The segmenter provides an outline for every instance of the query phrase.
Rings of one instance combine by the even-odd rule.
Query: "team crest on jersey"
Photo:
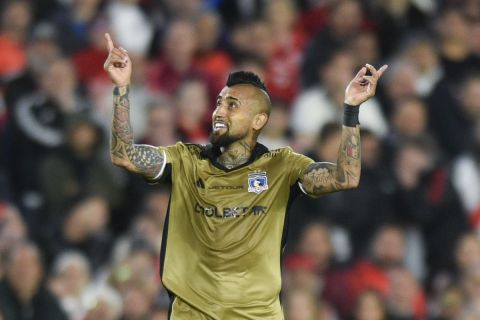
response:
[[[268,190],[268,181],[267,177],[266,172],[257,172],[253,173],[248,174],[248,192],[253,192],[257,194],[258,194],[266,190]]]

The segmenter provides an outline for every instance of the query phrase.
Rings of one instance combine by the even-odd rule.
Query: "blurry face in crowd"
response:
[[[47,94],[51,96],[55,96],[63,94],[73,94],[75,90],[77,85],[77,81],[75,72],[73,66],[69,60],[65,59],[59,59],[50,64],[50,65],[41,79],[41,87]]]
[[[200,52],[204,53],[208,53],[215,49],[220,35],[220,20],[217,14],[213,12],[208,12],[200,15],[197,21],[196,28],[196,36],[198,43],[198,48]]]
[[[470,45],[474,54],[480,54],[480,22],[477,21],[477,22],[472,25],[470,29],[471,35],[469,38],[470,42]]]
[[[319,224],[312,224],[305,229],[302,235],[299,245],[299,250],[300,252],[310,256],[315,259],[315,262],[318,268],[324,268],[327,266],[332,254],[332,249],[329,232],[326,226]]]
[[[148,293],[137,286],[131,286],[123,293],[123,310],[124,316],[128,319],[146,319],[149,314],[152,298]]]
[[[421,73],[430,71],[432,67],[437,66],[438,62],[438,55],[435,48],[433,43],[425,40],[421,40],[410,47],[406,50],[405,56],[418,70]]]
[[[212,133],[210,139],[213,144],[222,147],[228,146],[234,142],[247,138],[250,140],[262,129],[269,117],[263,109],[266,102],[265,93],[257,88],[247,84],[240,84],[229,87],[224,87],[217,98],[216,108],[212,115]]]
[[[318,311],[316,308],[316,304],[315,297],[306,291],[301,291],[297,291],[290,292],[287,297],[287,319],[292,320],[313,320],[317,318]]]
[[[411,190],[417,187],[420,180],[421,176],[431,168],[433,163],[433,155],[427,150],[422,149],[418,146],[409,144],[402,146],[397,155],[395,161],[395,174],[402,187],[407,190]]]
[[[358,31],[360,27],[362,20],[362,14],[361,10],[360,5],[357,0],[347,0],[345,1],[340,1],[340,4],[335,5],[330,17],[329,24],[333,30],[336,35],[341,36],[349,35]]]
[[[333,93],[341,91],[343,98],[344,89],[351,79],[354,72],[355,64],[353,57],[349,52],[345,51],[341,51],[334,54],[330,61],[322,68],[321,73],[321,78],[328,92]]]
[[[285,133],[288,128],[289,122],[289,115],[288,110],[281,106],[277,107],[273,106],[271,112],[269,119],[270,119],[265,129],[265,134],[275,137],[282,137]]]
[[[153,192],[149,194],[146,200],[146,208],[147,214],[153,218],[159,228],[163,225],[166,215],[169,199],[169,193],[165,191],[159,191],[157,192]]]
[[[78,243],[86,240],[89,236],[102,230],[108,222],[109,218],[109,208],[107,202],[102,197],[92,197],[84,200],[76,205],[69,213],[63,228],[63,232],[66,239],[73,243]]]
[[[409,63],[402,63],[398,65],[393,67],[389,74],[389,78],[387,78],[387,91],[389,98],[393,101],[399,100],[406,97],[415,96],[416,92],[415,84],[417,80],[417,72],[413,65]]]
[[[31,21],[31,11],[27,1],[12,1],[6,7],[1,16],[1,26],[3,30],[12,31],[22,31],[26,30],[29,26]]]
[[[89,270],[82,264],[76,262],[72,262],[64,267],[58,276],[58,279],[61,283],[62,289],[64,294],[69,295],[77,296],[81,294],[89,283],[90,278],[89,274]]]
[[[407,100],[398,102],[395,106],[392,121],[393,126],[396,133],[403,137],[415,137],[420,135],[426,131],[427,121],[427,114],[425,105],[421,101],[417,99],[409,99]]]
[[[419,293],[419,288],[418,284],[412,275],[408,270],[401,268],[397,268],[389,272],[390,290],[388,300],[391,307],[396,313],[403,314],[413,314],[415,306],[415,302],[418,297]]]
[[[445,40],[452,40],[457,41],[463,43],[468,43],[469,39],[469,27],[467,22],[465,18],[461,12],[456,10],[449,10],[442,16],[437,26],[439,32],[441,37]]]
[[[95,146],[99,138],[96,128],[93,127],[93,125],[86,123],[79,123],[72,128],[69,134],[69,143],[74,152],[78,154],[90,154]]]
[[[20,245],[20,247],[15,248],[6,270],[6,274],[8,281],[17,294],[22,299],[30,299],[36,291],[43,275],[42,268],[38,251],[34,247],[27,245]]]
[[[267,2],[267,6],[266,11],[267,19],[271,27],[276,31],[289,31],[295,22],[296,18],[296,11],[294,6],[290,0],[279,0],[275,1],[271,1]]]
[[[378,60],[380,56],[378,40],[373,32],[362,32],[353,38],[351,44],[352,52],[355,52],[355,66],[363,66],[366,61],[373,63]]]
[[[456,264],[459,269],[465,271],[480,267],[480,241],[476,235],[471,234],[463,237],[459,242],[457,246],[455,254],[456,258]]]
[[[107,302],[102,299],[100,299],[96,304],[94,308],[87,313],[87,315],[84,320],[95,320],[99,319],[106,320],[117,320],[119,319],[118,312],[111,306]]]
[[[14,207],[7,205],[0,205],[0,253],[4,253],[12,247],[15,242],[25,239],[26,233],[26,228],[19,211]]]
[[[74,8],[78,10],[84,9],[82,10],[93,10],[97,8],[100,2],[100,0],[74,0],[73,3],[73,8]]]
[[[167,139],[175,139],[176,126],[175,113],[172,107],[168,104],[161,105],[155,106],[149,109],[147,126],[146,132],[146,136],[148,139],[150,144],[155,145],[169,145],[174,143],[176,141],[171,141]]]
[[[154,310],[152,316],[151,314],[150,320],[168,320],[168,311],[166,310]]]
[[[29,67],[35,75],[39,75],[43,74],[49,65],[60,57],[60,49],[55,40],[51,39],[36,39],[29,42],[27,50],[28,61]]]
[[[250,47],[252,52],[259,57],[267,61],[271,55],[273,47],[273,39],[271,31],[268,25],[264,22],[257,22],[250,26]]]
[[[181,17],[186,18],[190,18],[195,16],[200,10],[202,6],[202,0],[167,0],[164,1],[169,9],[169,12]]]
[[[462,108],[467,115],[476,119],[480,119],[480,77],[476,77],[468,80],[464,83],[461,94]]]
[[[452,287],[454,288],[449,288],[441,295],[440,300],[440,314],[443,319],[460,319],[462,314],[464,311],[464,296],[460,288]]]
[[[375,168],[379,162],[381,155],[381,142],[379,138],[375,134],[371,133],[371,134],[362,134],[361,147],[361,158],[362,164],[367,168]]]
[[[467,300],[474,301],[478,301],[479,298],[480,300],[480,269],[476,268],[475,269],[467,270],[464,274],[463,284],[465,293],[466,293],[467,299]]]
[[[192,81],[188,81],[181,85],[177,99],[177,105],[179,113],[180,123],[184,122],[184,125],[188,125],[189,128],[195,128],[201,125],[208,109],[208,93],[205,84],[199,80],[194,80]]]
[[[381,299],[379,295],[373,292],[367,291],[359,296],[356,307],[355,312],[355,320],[383,320],[386,318],[385,313],[385,308]]]
[[[190,67],[184,64],[190,64],[196,49],[196,38],[194,28],[191,23],[184,21],[175,21],[169,26],[164,44],[164,51],[168,60],[172,63],[174,67]]]
[[[330,134],[326,137],[321,139],[322,141],[316,145],[318,145],[318,155],[321,161],[336,162],[338,155],[338,149],[340,145],[341,141],[341,127],[337,131]]]
[[[391,227],[386,227],[381,230],[376,237],[373,246],[373,254],[375,261],[385,268],[401,265],[404,259],[405,251],[405,236],[403,232],[399,229]]]
[[[161,230],[151,216],[142,215],[144,216],[139,217],[134,226],[134,233],[139,236],[152,246],[152,247],[160,250],[161,242],[161,237],[162,235]]]

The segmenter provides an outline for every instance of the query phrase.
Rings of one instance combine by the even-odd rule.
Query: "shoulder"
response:
[[[176,144],[166,147],[167,150],[172,151],[174,150],[180,154],[185,155],[197,155],[199,156],[206,147],[203,145],[191,143],[177,142]]]
[[[270,150],[261,156],[264,158],[285,158],[297,155],[301,155],[297,153],[290,147],[288,145],[287,147],[283,147],[275,149]]]

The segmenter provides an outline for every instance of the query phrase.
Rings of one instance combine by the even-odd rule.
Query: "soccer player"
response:
[[[171,298],[170,319],[176,320],[203,319],[227,320],[234,319],[284,319],[279,297],[281,288],[281,253],[286,240],[287,210],[293,199],[302,193],[315,197],[328,193],[357,187],[360,179],[360,138],[358,118],[359,105],[374,95],[378,80],[388,66],[377,69],[367,63],[346,87],[344,121],[337,163],[316,163],[308,157],[294,152],[289,148],[270,150],[256,141],[268,120],[271,106],[268,93],[262,81],[253,73],[240,71],[230,74],[226,85],[218,95],[212,118],[211,144],[206,146],[179,142],[172,146],[135,145],[129,119],[129,88],[132,66],[127,51],[120,47],[115,47],[110,36],[105,34],[109,54],[104,66],[115,86],[113,93],[114,107],[110,152],[114,164],[141,175],[148,181],[171,184],[171,196],[164,229],[161,253],[161,279]]]

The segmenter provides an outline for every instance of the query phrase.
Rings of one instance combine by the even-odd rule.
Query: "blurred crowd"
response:
[[[159,277],[159,254],[169,191],[160,185],[152,185],[111,165],[107,142],[112,108],[112,85],[102,68],[106,55],[104,33],[109,31],[115,42],[128,50],[134,66],[130,93],[132,125],[137,143],[168,146],[179,140],[207,144],[214,100],[231,70],[251,70],[266,81],[274,109],[259,141],[272,149],[288,145],[318,161],[336,161],[340,138],[344,90],[351,77],[367,62],[378,67],[385,63],[390,64],[375,97],[361,106],[362,150],[362,177],[359,189],[325,196],[317,200],[301,197],[290,210],[289,242],[284,252],[282,302],[288,320],[480,319],[480,0],[0,0],[0,320],[117,320],[167,319],[169,300]]]

